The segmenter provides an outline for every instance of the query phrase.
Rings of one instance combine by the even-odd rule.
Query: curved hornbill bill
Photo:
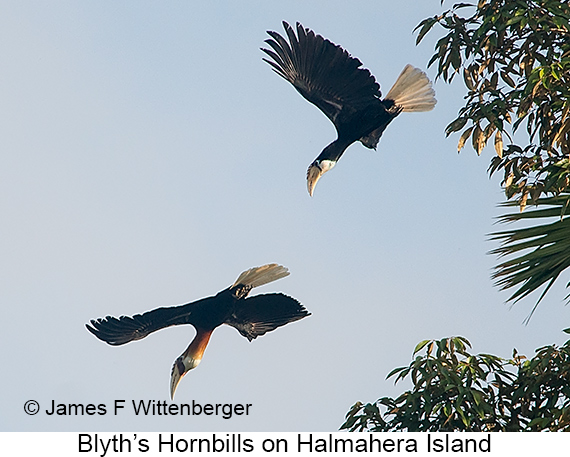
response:
[[[292,84],[303,97],[318,107],[333,123],[337,131],[337,139],[327,146],[308,168],[307,175],[308,192],[312,196],[317,182],[324,173],[333,168],[344,152],[352,143],[359,141],[367,148],[376,149],[380,137],[390,122],[402,112],[418,112],[432,110],[436,104],[435,93],[428,78],[424,72],[407,64],[394,85],[383,100],[379,85],[368,69],[360,68],[362,63],[339,46],[297,23],[296,26],[297,34],[287,22],[282,22],[289,42],[277,32],[271,31],[266,32],[272,37],[264,41],[273,49],[260,48],[272,59],[262,59],[272,66],[274,71]]]
[[[179,382],[185,374],[199,364],[214,329],[223,324],[229,325],[237,329],[239,333],[250,341],[288,323],[302,319],[310,314],[297,300],[281,293],[263,294],[247,298],[253,288],[275,281],[289,275],[287,268],[276,264],[269,264],[244,271],[231,286],[215,295],[188,304],[170,307],[163,307],[130,317],[124,316],[117,318],[110,316],[93,320],[86,324],[87,329],[98,338],[111,345],[116,346],[141,339],[158,330],[175,325],[189,324],[195,327],[196,335],[186,350],[175,361],[171,372],[170,394],[172,399]]]

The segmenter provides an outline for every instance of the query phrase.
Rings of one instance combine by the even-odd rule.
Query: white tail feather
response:
[[[245,285],[254,288],[280,279],[289,275],[289,272],[287,268],[277,264],[269,264],[249,269],[240,274],[240,275],[232,286],[233,287],[239,284]]]
[[[393,100],[397,106],[401,107],[403,112],[419,112],[432,110],[437,102],[435,98],[435,92],[430,81],[427,76],[423,71],[408,64],[406,65],[391,89],[386,96],[386,99]]]

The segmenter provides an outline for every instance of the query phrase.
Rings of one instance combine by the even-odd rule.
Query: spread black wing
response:
[[[286,324],[302,319],[310,314],[298,301],[290,297],[280,293],[273,293],[259,295],[242,300],[236,304],[236,308],[230,317],[226,319],[225,323],[237,329],[241,335],[251,340],[266,333]]]
[[[118,318],[110,316],[89,321],[91,325],[86,324],[86,328],[94,335],[101,340],[106,342],[111,345],[121,345],[133,341],[141,339],[153,332],[171,326],[191,323],[188,320],[189,314],[186,306],[181,306],[158,308],[154,310],[132,316],[122,316]]]
[[[281,76],[288,81],[309,101],[321,109],[339,130],[338,115],[344,110],[351,112],[357,111],[373,103],[378,103],[381,96],[380,87],[373,76],[367,69],[361,68],[362,63],[339,46],[297,23],[297,37],[289,24],[282,22],[290,43],[277,33],[272,31],[267,32],[272,38],[265,41],[272,49],[262,49],[273,60],[263,59]]]

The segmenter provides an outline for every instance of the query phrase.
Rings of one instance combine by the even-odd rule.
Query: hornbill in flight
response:
[[[185,351],[175,361],[171,372],[170,394],[172,399],[179,382],[185,374],[199,364],[214,329],[224,323],[237,329],[239,333],[250,341],[283,325],[302,319],[310,314],[297,300],[281,293],[263,294],[247,298],[251,289],[277,280],[289,275],[287,268],[276,264],[268,264],[244,271],[231,286],[215,295],[188,304],[170,307],[163,307],[130,317],[124,316],[117,318],[110,316],[90,321],[91,325],[86,324],[87,329],[98,338],[107,343],[116,346],[141,339],[153,332],[174,325],[190,324],[196,329],[196,336]]]
[[[428,78],[424,72],[407,64],[394,85],[383,100],[379,85],[369,70],[361,67],[362,63],[339,46],[297,23],[297,34],[287,22],[282,22],[289,42],[277,32],[271,31],[266,32],[272,37],[264,41],[273,49],[261,48],[271,59],[262,59],[272,66],[274,71],[292,84],[303,97],[318,107],[333,123],[337,131],[337,139],[327,146],[308,168],[307,175],[308,191],[312,197],[316,183],[322,175],[333,167],[348,147],[358,140],[367,148],[375,149],[383,132],[390,122],[402,112],[418,112],[432,110],[436,104],[435,93]]]

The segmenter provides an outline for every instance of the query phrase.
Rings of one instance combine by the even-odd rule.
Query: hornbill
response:
[[[367,148],[376,149],[380,137],[390,122],[402,112],[418,112],[432,110],[436,104],[435,93],[428,78],[424,72],[407,64],[393,86],[383,100],[379,85],[369,70],[361,67],[362,63],[339,46],[297,23],[297,35],[287,22],[282,22],[289,42],[277,32],[271,31],[266,32],[272,37],[264,41],[273,49],[260,48],[273,60],[263,59],[272,66],[274,71],[292,84],[303,97],[318,107],[333,123],[337,132],[337,139],[327,146],[308,168],[307,175],[308,192],[312,196],[317,182],[324,173],[333,168],[344,152],[352,143],[359,141]]]
[[[251,289],[277,280],[289,275],[287,268],[276,264],[268,264],[244,271],[231,286],[215,295],[188,304],[170,307],[163,307],[130,317],[124,316],[117,318],[110,316],[93,320],[86,324],[87,329],[98,338],[107,343],[116,346],[141,339],[153,332],[174,325],[190,324],[196,329],[196,336],[185,351],[175,361],[171,372],[170,395],[172,399],[179,382],[185,374],[199,364],[214,329],[224,323],[237,329],[239,333],[250,341],[283,325],[302,319],[310,314],[297,300],[281,293],[263,294],[247,298]]]

